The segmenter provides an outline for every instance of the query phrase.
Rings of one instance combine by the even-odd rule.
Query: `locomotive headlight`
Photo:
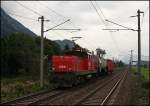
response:
[[[54,66],[53,68],[52,66],[52,70],[55,70]]]
[[[64,65],[60,65],[59,68],[62,69],[66,68],[66,66]]]
[[[69,71],[73,69],[71,68],[69,68]]]

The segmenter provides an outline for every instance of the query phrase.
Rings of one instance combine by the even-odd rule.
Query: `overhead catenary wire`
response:
[[[51,9],[39,1],[35,2],[38,3],[39,5],[42,5],[42,7],[45,7],[46,9],[50,10],[50,11],[47,11],[48,13],[47,15],[49,15],[51,18],[53,15],[50,15],[51,13],[50,11],[52,11],[53,12],[53,10],[51,10]],[[56,23],[52,22],[53,24],[56,24]],[[50,14],[49,13],[50,13]],[[63,20],[64,20],[64,19]]]
[[[92,3],[92,6],[98,15],[98,16],[101,21],[98,22],[100,22],[100,25],[102,21],[103,24],[105,24],[104,20],[103,19],[99,13],[97,9],[92,2],[91,0],[90,3],[91,5]]]
[[[43,15],[37,12],[32,9],[31,9],[17,1],[15,2],[17,3],[21,6],[27,9],[40,16],[41,16]],[[57,25],[55,22],[51,21],[50,22],[52,23],[56,25]]]
[[[38,3],[46,8],[54,13],[58,16],[62,17],[64,19],[62,20],[67,20],[68,18],[57,12],[46,5],[40,1],[36,2]],[[72,26],[76,28],[75,24],[71,21],[69,22],[73,25]],[[50,13],[50,12],[49,11],[49,13]]]
[[[112,37],[112,31],[109,31],[110,32],[111,37],[115,44],[117,48],[117,49],[119,51],[120,54],[120,49],[117,44],[115,39]],[[101,8],[98,6],[97,2],[95,1],[95,3],[99,9],[104,19],[106,20],[107,18],[105,16]],[[105,26],[108,27],[108,24],[106,23]],[[131,28],[128,28],[128,29],[131,29]],[[120,26],[122,26],[121,24]],[[134,30],[132,29],[132,30]],[[124,26],[123,26],[124,27]],[[126,27],[127,28],[127,27]]]
[[[97,9],[94,5],[92,1],[89,2],[92,4],[92,5],[94,9],[98,15],[100,20],[105,24],[104,20],[103,19],[99,13]],[[100,24],[101,24],[101,23],[100,22]]]
[[[55,30],[52,31],[49,31],[53,33],[54,33],[58,36],[62,36],[62,33],[63,29],[60,34],[59,31]],[[47,28],[47,30],[49,26],[46,24],[45,25]],[[53,28],[60,25],[59,23],[59,25],[55,24],[56,26],[53,27]],[[70,33],[68,32],[65,30],[66,33]],[[44,32],[47,33],[48,33],[48,32]],[[45,34],[48,35],[50,34]],[[50,36],[53,37],[55,36]],[[51,27],[50,29],[52,29]],[[64,22],[63,21],[63,23],[64,23]],[[61,22],[61,24],[62,24],[62,23]],[[66,34],[65,33],[65,35],[66,35]]]
[[[21,23],[26,27],[30,27],[29,26],[31,27],[33,24],[35,26],[39,24],[38,22],[39,21],[33,18],[23,16],[19,14],[15,14],[11,12],[9,11],[11,10],[7,10],[6,8],[4,9],[7,14],[12,17],[13,15],[14,17],[12,18],[17,18],[17,21]],[[21,19],[25,19],[25,21],[31,21],[33,22],[28,22],[28,24],[25,23],[27,22],[23,23],[22,22],[23,20]],[[33,30],[32,29],[32,31],[33,31]]]
[[[42,5],[49,10],[51,10],[49,11],[47,12],[52,13],[50,11],[51,11],[61,17],[62,17],[64,21],[66,19],[68,18],[64,16],[50,8],[42,3],[43,2],[38,1],[37,3],[41,5]],[[52,23],[56,26],[58,26],[55,22],[51,21],[51,23]],[[73,34],[72,33],[72,30],[71,32],[67,30],[67,32],[65,29],[65,32]],[[74,23],[72,21],[68,21],[70,22],[74,25],[72,26],[75,27]],[[57,34],[59,33],[56,33],[54,30],[53,32]],[[48,15],[50,16],[49,13]],[[61,34],[59,34],[59,35],[60,35]]]
[[[67,18],[55,11],[45,5],[39,1],[37,3],[44,6],[44,7],[58,15],[64,18],[63,20],[67,19]],[[60,26],[58,24],[52,21],[49,22],[55,25],[56,26]],[[68,33],[70,32],[66,31],[64,31]],[[47,14],[48,15],[51,17],[51,15]],[[48,12],[50,13],[49,10]],[[70,22],[71,22],[71,21],[70,20]]]
[[[100,11],[102,15],[104,18],[105,20],[106,18],[102,10],[99,6],[95,0],[95,3]]]
[[[34,21],[38,21],[39,20],[27,17],[20,15],[9,12],[6,13],[19,17],[30,20]]]
[[[100,6],[99,9],[100,9],[101,13],[103,15],[103,18],[101,16],[96,7],[94,6],[94,4],[92,3],[92,1],[89,2],[91,3],[94,9],[94,8],[100,19],[104,24],[107,29],[108,25],[107,23],[106,24],[104,19],[106,19],[106,17],[105,16],[101,9],[100,9]],[[109,31],[110,32],[110,35],[117,49],[120,52],[120,50],[119,47],[117,46],[116,40],[113,38],[113,36],[112,36],[112,32]],[[97,2],[95,1],[95,3]],[[105,18],[103,19],[103,18]]]
[[[27,9],[40,16],[41,16],[43,15],[37,12],[32,9],[31,9],[17,1],[16,1],[19,5]],[[59,14],[59,16],[61,16],[65,18],[65,17],[61,15],[58,13],[51,9],[51,11],[55,12],[56,13],[57,13],[57,16]],[[55,26],[58,24],[54,23],[56,22],[50,21],[51,23],[55,24]],[[68,33],[67,30],[66,32]],[[50,8],[48,9],[50,10]],[[47,6],[47,8],[48,8],[48,7]],[[48,15],[49,15],[49,14],[48,13]]]
[[[56,32],[56,31],[51,31],[51,33],[55,33],[56,34],[56,36],[59,36],[62,35],[59,32]],[[46,28],[48,29],[49,26],[45,24]],[[46,34],[45,36],[48,36],[49,34]],[[51,36],[51,37],[53,37]],[[50,33],[50,32],[49,32]],[[55,36],[54,37],[55,37]]]
[[[106,19],[105,20],[116,25],[120,26],[129,30],[138,31],[131,28],[118,24],[114,22],[110,21]]]
[[[39,4],[44,6],[45,7],[49,10],[58,15],[59,15],[59,16],[64,18],[65,21],[66,17],[57,12],[45,5],[40,1],[38,1]]]
[[[43,32],[46,32],[55,28],[56,27],[57,27],[71,20],[70,19],[66,20],[66,21],[59,24]]]
[[[40,16],[42,16],[42,15],[32,9],[31,9],[17,1],[16,1],[18,4],[27,9],[31,11]],[[53,22],[52,21],[52,23],[53,23]]]
[[[21,6],[31,11],[39,16],[43,16],[41,14],[37,12],[32,9],[31,9],[28,7],[15,0],[16,2],[17,3]]]
[[[27,9],[40,16],[42,16],[42,15],[32,9],[31,9],[17,1],[16,1],[18,4],[26,9]],[[38,21],[38,20],[26,17],[19,15],[11,13],[9,14],[11,14],[19,17],[28,19],[36,21]],[[52,22],[50,23],[52,23],[56,25],[58,25],[56,23]],[[56,33],[55,31],[54,33]],[[59,35],[61,35],[60,33]],[[58,33],[57,34],[58,36]]]
[[[43,16],[42,15],[35,11],[31,9],[26,6],[25,6],[19,2],[17,0],[16,3],[18,3],[18,4],[26,9],[28,9],[28,10],[33,12],[34,13],[39,16]],[[12,13],[11,14],[13,15],[24,18],[28,19],[30,19],[26,17]],[[31,19],[32,20],[37,21],[39,20],[29,18]],[[56,23],[49,21],[52,23],[56,25]],[[56,32],[55,31],[55,33],[56,33]]]
[[[26,6],[15,0],[16,2],[17,3],[21,6],[29,10],[30,11],[31,11],[37,15],[41,17],[43,15],[37,12],[32,9],[31,9]],[[52,23],[56,25],[57,25],[57,24],[51,21],[50,22]]]
[[[45,5],[40,1],[36,2],[39,3],[39,4],[44,6],[46,8],[59,16],[63,18],[63,20],[67,20],[68,18],[57,12],[49,7]],[[75,27],[74,23],[71,21],[70,22],[72,23],[73,27]],[[54,25],[58,25],[56,23],[51,21],[51,23],[56,24]],[[70,34],[72,32],[71,30]],[[48,12],[50,13],[49,10]],[[48,13],[48,15],[49,15],[49,14]]]

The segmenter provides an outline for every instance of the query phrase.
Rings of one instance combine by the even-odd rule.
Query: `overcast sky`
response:
[[[123,28],[116,25],[106,22],[105,23],[101,20],[107,19],[122,25],[133,28],[133,29],[137,29],[137,17],[131,18],[129,17],[137,15],[137,10],[139,9],[145,13],[144,18],[141,13],[141,24],[142,22],[141,29],[142,29],[141,36],[141,48],[142,58],[148,60],[149,50],[149,1],[91,1],[78,1],[17,1],[19,2],[13,1],[2,1],[1,7],[9,14],[35,33],[40,35],[40,22],[13,15],[14,14],[30,18],[37,20],[40,16],[37,14],[43,15],[45,18],[50,20],[50,22],[45,22],[45,30],[50,28],[67,20],[67,19],[71,19],[71,21],[62,25],[62,26],[56,28],[82,29],[81,31],[75,32],[68,31],[52,30],[44,34],[48,39],[55,40],[71,39],[71,37],[76,36],[80,36],[84,38],[75,41],[83,47],[87,48],[90,50],[94,50],[99,47],[106,50],[107,54],[106,57],[112,58],[113,57],[118,59],[122,59],[127,62],[129,59],[130,50],[133,49],[134,58],[136,61],[137,53],[137,43],[138,36],[136,31],[132,31],[128,30],[122,31],[111,32],[101,29],[108,28]],[[23,7],[18,3],[20,3],[29,8],[29,9]],[[95,6],[100,16],[97,13],[93,6]],[[37,13],[31,11],[31,9],[37,12]]]

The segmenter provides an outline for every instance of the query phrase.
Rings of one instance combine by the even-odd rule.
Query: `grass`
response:
[[[141,72],[143,76],[142,75],[139,79],[139,76],[134,72],[136,72],[136,68],[134,68],[136,67],[132,68],[131,81],[132,82],[130,86],[131,90],[130,104],[137,105],[148,105],[149,103],[149,80],[146,79],[149,75],[147,71],[148,71],[148,69],[142,68]]]
[[[145,78],[146,76],[148,79],[149,75],[149,71],[148,68],[146,68],[142,67],[141,70],[143,71],[141,71]]]
[[[1,102],[7,101],[18,97],[32,93],[39,91],[43,89],[49,89],[48,83],[45,81],[46,82],[46,86],[43,88],[40,87],[39,82],[39,78],[35,76],[27,75],[21,75],[19,76],[18,76],[10,78],[3,78],[2,76],[1,81]]]
[[[143,78],[149,79],[149,72],[148,68],[141,67],[141,74],[145,77]],[[136,73],[137,71],[136,72],[137,68],[136,67],[132,67],[132,72]]]

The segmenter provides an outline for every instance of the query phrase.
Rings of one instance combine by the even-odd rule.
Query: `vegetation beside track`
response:
[[[149,79],[149,72],[148,68],[142,67],[141,68],[141,73],[143,77]],[[137,72],[137,68],[136,67],[132,67],[132,72],[136,73]]]
[[[37,92],[41,90],[51,89],[53,87],[47,84],[49,83],[45,80],[44,83],[45,81],[45,86],[42,88],[40,88],[38,76],[37,77],[33,76],[21,75],[20,76],[16,76],[11,78],[1,78],[1,102],[8,101],[14,99],[18,97],[23,96],[28,94]]]
[[[131,93],[129,104],[138,105],[148,105],[149,103],[149,80],[146,78],[149,78],[149,74],[148,69],[142,68],[141,73],[142,74],[141,77],[139,77],[136,71],[136,69],[134,66],[131,70],[132,74],[131,72],[131,80],[130,85],[131,89],[130,93]]]
[[[39,66],[40,62],[40,37],[36,36],[31,36],[27,34],[21,33],[12,33],[11,35],[5,36],[1,38],[1,63],[1,101],[8,100],[24,95],[35,92],[36,92],[42,89],[39,86],[39,74],[40,70]],[[44,38],[44,55],[48,55],[48,58],[52,58],[50,57],[54,54],[61,54],[60,46],[55,42],[48,39]],[[47,63],[48,59],[45,59],[44,62],[44,78],[47,79]]]

